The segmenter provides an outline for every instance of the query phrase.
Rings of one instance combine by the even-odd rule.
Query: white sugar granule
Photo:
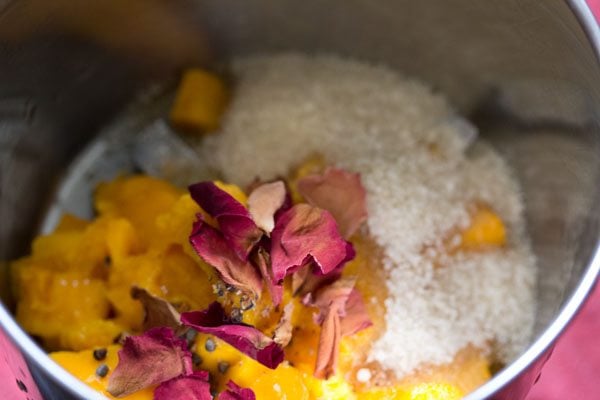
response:
[[[496,340],[501,348],[499,356],[505,361],[512,359],[527,345],[533,325],[535,267],[524,232],[519,190],[503,160],[488,146],[479,142],[472,144],[477,132],[470,124],[456,115],[443,98],[418,81],[407,79],[389,69],[328,56],[313,57],[288,54],[244,59],[235,62],[236,89],[220,132],[207,138],[198,148],[202,157],[222,172],[227,181],[245,185],[258,176],[267,180],[287,174],[291,168],[317,152],[323,154],[329,163],[360,173],[367,192],[368,230],[385,252],[385,266],[389,270],[386,332],[374,345],[370,358],[402,376],[424,363],[441,363],[450,361],[456,352],[470,343],[483,346],[490,340]],[[510,240],[507,249],[481,254],[457,255],[447,259],[444,268],[434,269],[425,248],[433,249],[454,228],[469,225],[468,207],[476,201],[483,201],[491,205],[507,224]]]

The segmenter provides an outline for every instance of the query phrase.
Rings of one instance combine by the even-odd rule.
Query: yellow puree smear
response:
[[[110,374],[116,366],[119,346],[114,339],[124,333],[141,333],[143,313],[140,303],[130,297],[130,286],[136,285],[171,302],[182,311],[204,309],[216,299],[212,286],[216,281],[213,270],[200,259],[188,243],[188,237],[195,214],[201,211],[188,194],[163,181],[146,176],[132,176],[100,185],[95,194],[96,219],[90,222],[65,215],[54,233],[34,239],[32,255],[12,263],[12,268],[17,305],[16,318],[26,330],[40,339],[55,361],[88,385],[112,398],[105,390]],[[292,322],[294,327],[293,340],[285,349],[286,361],[272,371],[220,340],[200,333],[192,349],[202,360],[199,368],[210,371],[220,389],[230,378],[240,386],[252,388],[258,399],[458,399],[490,378],[490,361],[483,350],[469,347],[462,350],[449,365],[427,366],[400,381],[366,360],[371,344],[385,328],[385,278],[379,248],[365,236],[357,235],[352,240],[358,255],[345,269],[345,274],[358,276],[356,286],[362,295],[374,325],[352,336],[343,338],[336,375],[327,380],[313,378],[320,327],[313,322],[314,310],[301,305],[296,299]],[[449,251],[483,251],[487,248],[505,245],[505,228],[498,216],[488,207],[478,204],[474,208],[471,226],[461,233],[462,243]],[[244,313],[244,320],[269,334],[279,319],[277,313],[261,313],[268,305],[268,295],[252,311]],[[219,183],[220,187],[245,204],[246,196],[238,187]],[[108,349],[107,358],[99,362],[93,358],[93,349],[101,347]],[[129,399],[152,399],[152,388],[125,397]],[[105,377],[96,376],[96,368],[105,363],[110,369]],[[369,368],[371,379],[357,379],[360,368]],[[210,338],[217,346],[208,352],[206,342]],[[286,290],[284,301],[291,299]]]

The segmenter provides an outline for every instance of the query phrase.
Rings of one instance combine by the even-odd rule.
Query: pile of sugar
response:
[[[316,153],[323,154],[329,163],[360,173],[367,192],[369,233],[385,251],[385,267],[389,270],[386,331],[373,347],[370,358],[395,371],[399,377],[425,363],[445,363],[468,344],[484,347],[493,339],[499,346],[498,356],[505,361],[512,359],[528,344],[533,325],[535,273],[534,260],[524,233],[521,201],[518,188],[503,161],[490,147],[479,141],[472,143],[477,133],[473,127],[455,114],[444,98],[419,82],[407,79],[386,68],[328,56],[311,57],[297,54],[286,54],[237,60],[234,66],[236,90],[220,131],[203,142],[197,150],[230,181],[245,186],[257,176],[268,179],[287,174],[291,168]],[[469,207],[476,201],[489,202],[508,227],[510,242],[506,249],[477,254],[445,256],[445,268],[433,268],[432,258],[442,256],[423,248],[437,248],[450,230],[469,224]]]

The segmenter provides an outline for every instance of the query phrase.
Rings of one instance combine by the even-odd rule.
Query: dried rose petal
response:
[[[202,209],[217,220],[219,227],[226,241],[233,249],[240,259],[245,261],[255,244],[259,241],[263,234],[261,230],[257,227],[247,209],[232,196],[220,188],[212,182],[202,182],[192,185],[188,188],[192,198],[199,204]]]
[[[312,262],[307,265],[302,267],[295,272],[292,277],[292,289],[293,295],[302,297],[308,294],[315,292],[322,287],[332,283],[341,277],[345,263],[353,259],[356,254],[353,246],[350,242],[346,242],[346,258],[333,270],[326,274],[322,274],[318,267],[316,269]]]
[[[283,181],[277,181],[275,182],[263,184],[255,188],[250,194],[248,198],[248,208],[249,212],[257,226],[268,234],[273,230],[275,224],[274,217],[276,212],[283,206],[286,199],[286,188]]]
[[[298,181],[298,189],[301,195],[306,199],[308,203],[326,210],[330,212],[334,217],[338,224],[339,230],[344,238],[348,238],[352,236],[360,226],[367,219],[366,192],[361,182],[359,174],[353,173],[340,169],[330,167],[322,174],[310,175],[303,178]]]
[[[263,282],[265,282],[273,303],[275,306],[279,305],[283,296],[283,286],[275,281],[273,277],[271,266],[271,259],[268,253],[263,247],[259,247],[254,257],[254,263],[258,268],[262,277]]]
[[[168,301],[152,295],[144,289],[134,286],[131,290],[131,296],[141,302],[145,312],[143,327],[144,331],[157,327],[170,327],[176,330],[181,326],[179,313]]]
[[[321,328],[314,376],[321,379],[328,379],[335,371],[339,353],[339,348],[341,337],[341,326],[339,312],[337,306],[333,306],[327,310]]]
[[[181,375],[186,375],[192,373],[192,359],[191,354],[188,350],[186,341],[175,336],[173,328],[152,328],[140,336],[129,336],[125,339],[123,347],[118,353],[119,361],[109,380],[107,390],[110,394],[116,397],[122,397],[153,385],[161,383]]]
[[[341,320],[341,336],[349,336],[354,334],[373,325],[372,321],[370,319],[360,292],[355,288],[353,288],[345,304],[345,314]]]
[[[311,264],[305,265],[301,267],[296,271],[292,275],[292,296],[301,296],[307,293],[313,291],[311,290],[305,291],[304,288],[310,286],[310,280],[312,275],[312,262]]]
[[[354,287],[356,280],[354,277],[344,277],[325,287],[318,291],[314,297],[314,301],[312,305],[320,309],[322,315],[318,316],[318,323],[322,322],[326,311],[334,307],[339,311],[342,316],[345,315],[345,306]]]
[[[213,397],[210,391],[209,374],[207,371],[196,371],[191,374],[186,376],[181,376],[162,383],[154,391],[153,400],[172,400],[176,399],[195,400],[212,400]]]
[[[290,342],[292,337],[292,333],[293,327],[291,322],[294,306],[295,305],[291,302],[286,304],[283,310],[283,313],[274,332],[273,339],[276,343],[283,347],[287,346]]]
[[[235,324],[227,317],[223,308],[218,302],[213,302],[207,310],[182,313],[181,318],[181,322],[185,325],[193,328],[200,332],[211,334],[221,339],[255,360],[268,367],[274,369],[283,361],[284,354],[282,348],[270,338],[265,335],[257,329],[251,326],[239,324]]]
[[[262,290],[262,282],[257,271],[250,263],[239,258],[228,244],[223,235],[216,229],[201,220],[200,214],[198,221],[194,224],[190,239],[190,243],[201,258],[215,268],[223,281],[244,291],[253,293],[255,297],[259,297]]]
[[[243,388],[239,386],[230,380],[227,384],[227,390],[219,394],[218,400],[255,400],[256,398],[254,393],[251,389],[247,388]]]
[[[329,378],[335,371],[339,349],[339,344],[342,336],[353,334],[372,325],[359,292],[354,288],[355,278],[341,278],[335,282],[321,289],[316,294],[312,304],[320,309],[316,322],[321,324],[321,330],[317,355],[317,360],[314,375],[319,378]]]
[[[340,265],[347,257],[347,243],[340,235],[335,221],[329,212],[306,204],[298,204],[283,213],[277,220],[272,235],[271,256],[273,276],[277,283],[281,282],[285,276],[293,272],[312,259],[318,267],[321,274],[327,274]]]

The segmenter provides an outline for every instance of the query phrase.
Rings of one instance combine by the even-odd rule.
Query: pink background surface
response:
[[[600,334],[600,285],[596,289],[570,327],[560,339],[550,359],[544,368],[540,379],[528,396],[528,400],[579,400],[600,398],[600,342],[598,338]],[[15,352],[0,329],[0,399],[7,400],[42,400],[39,392],[32,379],[20,353]],[[600,19],[600,0],[588,0],[588,4],[592,8],[597,19]]]
[[[5,400],[41,400],[42,398],[32,378],[21,354],[15,350],[2,330],[0,330],[0,399]]]

